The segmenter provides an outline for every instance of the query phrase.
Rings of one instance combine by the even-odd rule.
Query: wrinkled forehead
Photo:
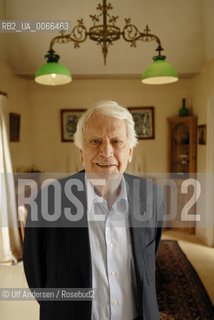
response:
[[[108,136],[117,136],[125,138],[127,135],[127,129],[125,120],[116,118],[111,116],[96,112],[88,119],[85,125],[85,135],[88,136],[104,136],[108,133]]]

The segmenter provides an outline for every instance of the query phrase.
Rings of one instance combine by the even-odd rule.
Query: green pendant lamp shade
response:
[[[178,75],[176,71],[173,66],[166,62],[165,61],[166,56],[159,55],[153,57],[154,62],[146,69],[142,76],[142,82],[146,84],[152,84],[150,85],[157,84],[164,84],[176,82],[178,79]]]
[[[55,54],[54,50],[50,49],[45,57],[46,59],[47,57],[47,63],[41,66],[37,71],[35,77],[35,81],[40,84],[45,85],[53,86],[66,84],[72,81],[72,78],[70,73],[68,69],[64,66],[58,63],[59,57],[59,55]]]

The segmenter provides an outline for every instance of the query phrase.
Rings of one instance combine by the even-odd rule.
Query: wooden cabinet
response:
[[[185,193],[183,187],[186,179],[191,178],[196,178],[196,139],[197,117],[193,116],[188,116],[186,117],[176,117],[168,118],[168,169],[169,175],[176,189],[176,199],[171,200],[172,194],[170,190],[166,191],[166,203],[169,211],[174,212],[176,207],[176,216],[166,224],[167,227],[178,228],[194,234],[195,228],[195,222],[183,219],[183,211],[186,205],[190,200],[194,192],[194,187],[189,185]],[[188,215],[195,215],[195,204],[188,210]]]
[[[185,117],[176,117],[168,118],[168,171],[171,173],[176,173],[178,174],[175,176],[182,175],[187,178],[190,172],[196,172],[196,135],[197,121],[197,117],[193,116],[189,116]]]

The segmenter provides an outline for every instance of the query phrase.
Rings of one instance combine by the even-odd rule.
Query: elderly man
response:
[[[47,224],[39,213],[44,211],[42,201],[41,191],[35,201],[39,208],[38,215],[43,222],[38,224],[32,223],[33,209],[29,210],[24,246],[24,265],[26,277],[30,288],[95,288],[95,298],[90,301],[40,301],[40,319],[121,320],[155,320],[159,319],[155,285],[155,258],[161,235],[164,210],[164,198],[162,190],[150,181],[124,173],[132,159],[133,149],[137,142],[132,117],[128,110],[111,101],[103,101],[91,108],[80,118],[75,135],[75,144],[80,148],[80,157],[83,164],[84,170],[70,177],[57,181],[61,188],[60,195],[50,196],[48,200],[48,207],[53,207],[53,203],[60,202],[60,216],[56,224],[50,226],[50,220]]]

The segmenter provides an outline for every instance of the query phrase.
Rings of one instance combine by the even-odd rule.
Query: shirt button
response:
[[[110,247],[113,248],[113,243],[110,243]]]
[[[111,272],[111,275],[114,276],[116,275],[116,272]]]
[[[114,304],[116,305],[118,302],[117,300],[114,300],[113,303]]]

